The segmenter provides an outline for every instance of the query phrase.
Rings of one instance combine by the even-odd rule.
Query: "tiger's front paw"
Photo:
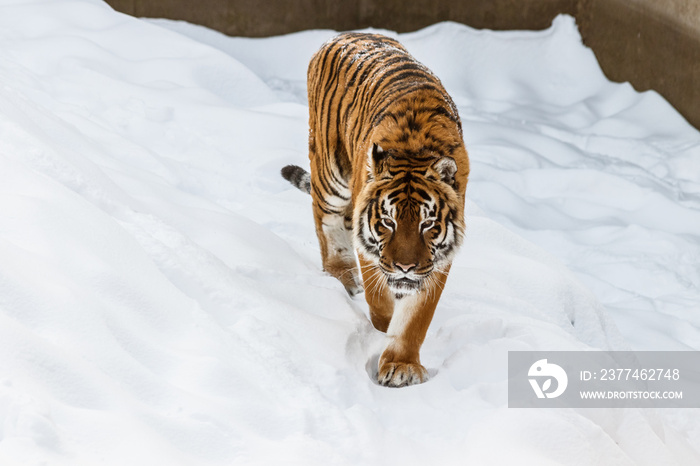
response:
[[[390,362],[380,364],[378,375],[378,383],[384,386],[396,387],[400,387],[423,383],[428,380],[428,373],[424,366],[418,363]]]

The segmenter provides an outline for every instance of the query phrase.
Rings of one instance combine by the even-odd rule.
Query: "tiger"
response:
[[[465,230],[464,211],[466,186],[470,167],[457,108],[436,75],[418,61],[395,39],[378,34],[352,32],[340,34],[326,42],[312,57],[308,67],[307,84],[309,111],[309,149],[310,173],[296,165],[285,166],[280,172],[291,184],[312,196],[313,215],[324,270],[339,280],[351,296],[364,291],[371,322],[376,329],[387,334],[387,344],[378,360],[377,381],[382,386],[399,387],[422,383],[428,380],[428,372],[420,361],[420,352],[455,255],[463,242]]]

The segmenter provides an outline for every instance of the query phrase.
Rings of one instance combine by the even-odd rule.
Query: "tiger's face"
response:
[[[398,298],[417,293],[429,283],[442,286],[434,272],[442,272],[451,262],[462,242],[464,231],[464,224],[458,197],[454,188],[454,174],[457,168],[452,158],[444,157],[435,161],[435,157],[419,164],[414,160],[386,160],[383,166],[374,167],[377,176],[370,176],[357,205],[354,223],[354,240],[358,253],[373,264],[374,270],[365,286],[366,292],[372,292],[385,286]]]

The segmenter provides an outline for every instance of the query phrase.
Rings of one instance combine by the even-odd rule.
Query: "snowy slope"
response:
[[[339,283],[321,272],[308,197],[288,186],[277,173],[285,163],[306,164],[305,68],[310,56],[333,32],[312,31],[270,39],[232,39],[187,24],[139,20],[119,14],[97,0],[0,0],[0,464],[110,465],[425,464],[699,464],[700,418],[696,410],[509,410],[506,406],[506,359],[508,350],[629,349],[700,349],[700,136],[658,95],[607,82],[579,37],[572,19],[563,16],[544,32],[487,32],[447,23],[398,37],[441,77],[458,105],[474,167],[468,193],[468,233],[423,348],[422,358],[432,377],[427,384],[401,389],[382,388],[372,381],[385,336],[371,328],[362,296],[350,300]]]

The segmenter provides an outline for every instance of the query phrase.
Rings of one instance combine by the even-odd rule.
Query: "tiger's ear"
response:
[[[452,186],[455,186],[455,175],[457,171],[457,167],[456,162],[453,158],[448,156],[444,156],[439,159],[434,163],[433,163],[432,167],[439,175],[442,181]]]
[[[371,175],[379,175],[383,171],[384,167],[384,162],[388,154],[384,151],[382,147],[375,143],[373,143],[369,150],[368,157],[368,170]]]

